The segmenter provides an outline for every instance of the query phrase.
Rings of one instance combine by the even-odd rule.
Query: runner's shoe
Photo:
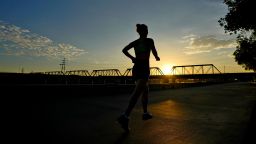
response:
[[[142,118],[144,120],[152,119],[153,115],[152,117],[152,114],[148,113],[143,113]]]
[[[129,122],[129,118],[123,114],[123,115],[120,116],[117,120],[117,121],[126,132],[129,132],[130,130],[130,128],[128,126]]]

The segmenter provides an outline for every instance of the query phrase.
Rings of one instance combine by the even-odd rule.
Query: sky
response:
[[[0,0],[0,72],[37,72],[58,71],[61,69],[60,65],[65,56],[66,62],[66,70],[87,70],[91,71],[95,69],[118,69],[122,72],[128,68],[132,68],[132,62],[122,53],[122,49],[131,42],[139,38],[136,29],[136,24],[147,24],[149,32],[148,37],[153,39],[161,61],[155,61],[152,54],[150,58],[150,65],[164,69],[165,74],[167,69],[175,65],[214,64],[221,72],[242,72],[243,68],[236,63],[232,54],[235,50],[236,45],[235,36],[230,35],[225,33],[224,28],[219,25],[218,20],[228,12],[227,7],[222,0],[103,0],[8,0]],[[134,55],[133,49],[129,52]]]

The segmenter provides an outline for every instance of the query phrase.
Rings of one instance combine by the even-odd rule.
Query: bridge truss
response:
[[[189,65],[177,66],[173,66],[172,71],[174,76],[175,75],[187,75],[204,74],[219,74],[221,73],[219,69],[217,68],[212,64],[203,64],[199,65]]]
[[[88,70],[78,70],[64,71],[66,72],[60,71],[56,71],[44,72],[44,74],[53,75],[70,75],[89,76],[94,76],[92,77],[99,76],[132,76],[132,68],[128,68],[124,73],[125,74],[121,74],[120,70],[116,69],[105,69],[93,70],[91,74],[90,74]],[[174,66],[172,68],[172,75],[194,75],[215,74],[219,74],[221,73],[219,69],[212,64],[202,64],[200,65],[192,65]],[[164,74],[160,68],[156,67],[150,67],[150,76],[164,76]]]
[[[150,67],[150,76],[161,76],[165,74],[161,71],[161,69],[157,67]],[[128,68],[124,73],[123,76],[132,76],[132,68]]]
[[[91,76],[122,76],[121,72],[117,69],[104,69],[100,70],[93,70],[93,73],[92,71]]]
[[[44,74],[49,75],[64,75],[66,74],[62,71],[50,71],[48,72],[44,72]]]
[[[240,80],[245,81],[249,81],[256,80],[256,73],[221,73],[219,69],[212,64],[202,64],[200,65],[193,65],[173,66],[172,71],[172,75],[164,75],[160,68],[156,67],[150,67],[150,73],[149,84],[163,84],[184,83],[209,82],[218,82]],[[33,75],[33,78],[38,77],[39,80],[44,80],[40,83],[54,83],[77,84],[87,84],[92,85],[103,84],[107,85],[126,84],[134,84],[134,79],[130,76],[132,76],[132,68],[128,68],[123,74],[117,69],[105,69],[93,70],[91,75],[88,70],[83,70],[59,71],[54,71],[38,73],[40,74],[47,75],[42,77],[41,79],[40,75]]]
[[[88,70],[72,70],[70,71],[66,71],[66,75],[73,75],[86,76],[90,76],[90,74]]]

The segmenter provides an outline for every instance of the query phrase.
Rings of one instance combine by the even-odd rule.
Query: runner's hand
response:
[[[136,62],[136,58],[133,58],[131,59],[133,64],[134,63]]]

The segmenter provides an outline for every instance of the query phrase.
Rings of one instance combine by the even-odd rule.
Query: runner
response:
[[[146,25],[144,24],[137,24],[136,27],[137,27],[137,31],[140,37],[136,40],[132,42],[123,49],[122,51],[127,57],[131,59],[134,64],[132,71],[133,78],[134,78],[136,82],[136,86],[131,96],[128,106],[125,111],[121,116],[119,116],[117,120],[122,127],[125,131],[129,131],[129,117],[132,110],[137,102],[138,98],[142,95],[141,99],[144,113],[143,112],[142,118],[143,120],[147,120],[152,118],[152,114],[149,113],[147,109],[148,99],[149,90],[148,87],[148,81],[150,73],[150,63],[149,65],[150,52],[152,51],[153,54],[157,62],[161,60],[158,56],[154,43],[153,39],[149,38],[147,38],[148,33],[148,29]],[[128,52],[131,48],[134,48],[135,53],[135,57],[133,56]]]

